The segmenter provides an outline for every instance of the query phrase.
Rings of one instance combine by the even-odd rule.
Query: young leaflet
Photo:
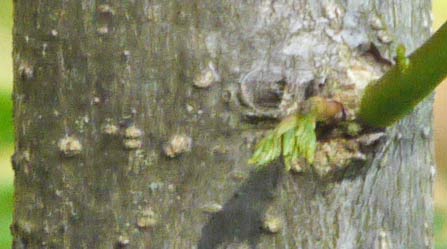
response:
[[[281,156],[283,157],[284,162],[287,172],[302,158],[306,159],[307,163],[312,164],[313,162],[317,145],[317,139],[315,131],[317,121],[326,122],[331,122],[339,116],[343,116],[344,110],[343,106],[338,102],[320,97],[312,97],[305,101],[303,107],[304,110],[297,114],[290,115],[283,119],[278,126],[259,142],[252,157],[250,158],[249,163],[258,166],[265,166]]]

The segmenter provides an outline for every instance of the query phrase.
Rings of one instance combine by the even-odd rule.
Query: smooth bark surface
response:
[[[16,151],[14,157],[16,198],[13,231],[16,248],[201,248],[432,248],[432,189],[434,170],[430,103],[422,104],[414,114],[386,132],[386,137],[366,155],[366,161],[339,168],[335,177],[308,172],[297,174],[286,174],[280,162],[260,171],[255,171],[246,164],[262,129],[271,128],[268,121],[296,109],[294,105],[326,84],[340,88],[326,93],[342,99],[358,96],[365,84],[382,74],[398,43],[404,43],[412,51],[430,35],[430,0],[323,1],[287,0],[202,0],[170,1],[164,0],[108,1],[72,0],[15,0],[14,36]],[[353,86],[358,90],[345,92],[343,86]]]

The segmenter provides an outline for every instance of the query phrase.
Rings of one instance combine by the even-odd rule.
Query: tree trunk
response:
[[[381,75],[392,60],[395,47],[402,42],[412,51],[430,35],[431,19],[431,0],[316,1],[298,0],[221,0],[202,0],[72,1],[15,0],[14,53],[15,76],[14,85],[16,152],[13,158],[15,173],[15,210],[13,226],[14,248],[198,248],[432,248],[433,195],[432,187],[435,168],[432,153],[431,100],[426,101],[410,116],[381,135],[377,133],[351,137],[333,135],[321,136],[315,164],[294,174],[284,172],[281,161],[257,171],[247,164],[256,141],[282,117],[295,110],[299,101],[316,94],[338,99],[354,112],[364,85]],[[327,133],[337,133],[337,128],[321,127]],[[346,149],[346,144],[354,144],[354,148]]]

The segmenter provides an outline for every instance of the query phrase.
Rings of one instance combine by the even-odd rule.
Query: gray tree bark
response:
[[[297,103],[312,95],[317,94],[339,99],[353,112],[364,85],[383,74],[392,58],[394,49],[401,42],[412,50],[429,38],[431,23],[431,0],[312,1],[308,0],[185,0],[90,1],[86,0],[34,1],[14,0],[14,87],[16,150],[13,160],[15,172],[15,210],[12,228],[15,248],[224,248],[432,248],[433,195],[432,188],[434,173],[430,99],[371,146],[375,134],[352,138],[330,135],[320,140],[316,165],[297,174],[286,173],[280,161],[262,170],[254,170],[247,163],[257,139],[281,117],[296,109]],[[352,149],[346,149],[345,143],[356,145]]]

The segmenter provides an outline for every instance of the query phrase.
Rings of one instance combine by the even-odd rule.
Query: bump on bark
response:
[[[67,136],[61,139],[60,139],[58,143],[58,147],[60,151],[64,156],[68,157],[72,157],[77,155],[80,154],[83,148],[81,143],[80,143],[79,139],[73,136]]]

